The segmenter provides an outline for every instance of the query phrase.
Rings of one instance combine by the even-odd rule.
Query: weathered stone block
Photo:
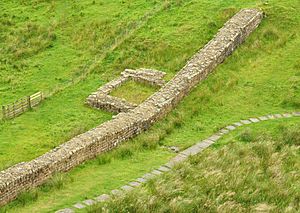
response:
[[[110,196],[106,194],[103,194],[99,196],[94,199],[98,202],[102,202],[106,201],[110,199]]]
[[[86,206],[81,203],[77,203],[73,206],[78,209],[82,209],[86,207]]]

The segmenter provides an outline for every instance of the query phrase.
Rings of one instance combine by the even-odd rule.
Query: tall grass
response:
[[[44,50],[49,47],[53,46],[53,42],[57,39],[54,31],[55,26],[50,26],[48,29],[35,23],[28,22],[23,28],[17,29],[7,36],[6,40],[7,44],[6,48],[4,49],[4,53],[13,56],[12,61],[7,62],[15,65],[14,61],[23,58],[28,57],[39,53],[39,52]]]
[[[247,143],[236,142],[227,144],[220,148],[216,149],[209,149],[197,156],[190,158],[188,162],[182,164],[177,167],[171,172],[148,183],[143,187],[127,194],[121,197],[117,197],[110,202],[96,206],[88,210],[88,212],[297,212],[300,210],[299,199],[300,177],[299,179],[300,166],[299,143],[299,125],[289,128],[285,127],[285,131],[271,138],[265,137],[261,137],[257,138],[248,130],[242,134],[242,142],[246,139]],[[259,131],[254,134],[264,135],[264,131]],[[281,149],[277,148],[281,145]]]

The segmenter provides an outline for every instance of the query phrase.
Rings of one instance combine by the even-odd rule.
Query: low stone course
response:
[[[237,122],[232,125],[238,127],[244,125],[242,123],[238,122]]]
[[[208,140],[214,141],[214,142],[221,138],[221,135],[216,134],[208,138]]]
[[[106,194],[103,194],[95,198],[95,201],[98,202],[103,202],[108,200],[109,198],[110,200],[110,196]]]
[[[126,186],[122,186],[121,189],[125,191],[130,191],[134,189],[132,186],[124,185]]]
[[[96,203],[94,200],[90,199],[83,201],[84,204],[88,206],[90,206]]]
[[[275,114],[274,117],[277,118],[281,118],[284,117],[280,114]]]
[[[146,173],[145,176],[144,174],[142,178],[146,180],[149,180],[155,177],[155,175],[150,173]]]
[[[275,119],[275,116],[273,115],[267,115],[268,119]]]
[[[143,183],[147,182],[147,180],[143,178],[137,178],[136,180],[141,183]]]
[[[115,196],[118,196],[122,194],[122,191],[118,189],[115,189],[111,191],[111,194]]]
[[[262,116],[258,118],[262,121],[268,120],[268,117],[266,116]]]
[[[213,71],[216,66],[224,61],[248,36],[259,24],[263,17],[262,12],[255,9],[246,9],[241,11],[228,21],[215,37],[190,59],[184,67],[166,84],[162,83],[163,87],[144,102],[138,106],[130,106],[122,102],[122,106],[109,104],[108,110],[117,112],[121,112],[111,120],[100,125],[87,132],[77,136],[65,143],[37,158],[28,162],[18,164],[0,172],[0,205],[3,205],[12,200],[20,193],[24,191],[42,184],[55,173],[60,172],[65,172],[71,169],[85,161],[91,159],[100,154],[108,151],[114,148],[120,143],[146,130],[155,122],[163,117],[175,107],[199,82],[203,80]],[[106,86],[99,91],[89,96],[87,102],[93,106],[98,107],[102,97],[101,91],[107,95],[112,88],[116,88],[124,82],[126,75],[131,75],[132,79],[152,80],[157,83],[157,81],[164,74],[160,73],[155,81],[150,74],[145,77],[145,70],[143,79],[138,76],[132,76],[131,71],[126,71],[123,76]]]
[[[228,126],[225,128],[231,131],[235,129],[236,129],[236,127],[232,125]]]
[[[288,117],[292,117],[292,115],[290,113],[287,113],[283,114],[283,117],[290,118]]]
[[[55,212],[57,213],[74,213],[74,210],[73,210],[69,208],[65,208],[67,209],[62,209],[58,211]]]
[[[140,186],[142,184],[138,182],[130,182],[129,185],[135,187]]]
[[[221,134],[225,134],[229,133],[229,130],[225,129],[221,129],[220,132]]]
[[[240,123],[245,124],[246,124],[246,125],[251,123],[251,121],[249,120],[241,120]]]
[[[155,86],[161,87],[166,83],[163,79],[166,73],[160,71],[142,68],[137,70],[126,69],[121,73],[121,77],[117,79],[111,81],[106,84],[98,89],[97,92],[92,93],[86,100],[86,103],[91,106],[98,109],[102,109],[111,112],[118,113],[123,112],[127,112],[137,107],[139,105],[132,103],[128,102],[127,100],[109,95],[112,91],[120,86],[127,81],[132,80],[148,84]]]
[[[162,166],[158,168],[159,171],[166,172],[170,171],[170,169],[164,166]]]
[[[163,173],[162,172],[158,170],[153,170],[151,173],[155,175],[159,175]]]
[[[250,118],[249,120],[254,123],[260,122],[259,121],[259,119],[255,118]]]
[[[77,203],[73,206],[78,209],[82,209],[86,207],[86,206],[81,203]]]

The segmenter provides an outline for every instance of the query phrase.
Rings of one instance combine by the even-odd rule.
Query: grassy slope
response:
[[[115,76],[125,68],[151,67],[166,71],[169,78],[182,67],[188,58],[211,38],[216,31],[237,9],[233,9],[233,6],[239,7],[256,6],[249,3],[222,2],[208,3],[203,7],[204,2],[192,1],[182,4],[176,3],[171,7],[159,12],[154,19],[150,19],[146,26],[142,28],[122,43],[101,62],[94,67],[94,74],[89,75],[86,79],[54,95],[35,111],[22,116],[14,120],[0,124],[0,146],[1,150],[0,165],[4,168],[17,162],[29,160],[41,154],[76,134],[80,133],[110,118],[109,114],[89,109],[83,105],[84,99],[101,84]],[[175,134],[167,142],[189,140],[184,142],[188,145],[195,140],[194,133],[208,125],[220,125],[229,119],[237,118],[246,113],[250,114],[261,112],[299,107],[299,75],[298,60],[299,50],[296,45],[300,43],[297,33],[299,19],[295,9],[287,8],[290,3],[280,3],[284,6],[271,6],[264,7],[269,16],[264,22],[261,30],[232,56],[233,60],[229,60],[219,68],[215,75],[211,76],[209,82],[201,85],[187,98],[178,111],[186,121],[183,125],[183,130],[191,132],[191,134]],[[15,149],[21,150],[18,155],[14,154]],[[181,110],[188,106],[191,110]],[[192,127],[188,124],[197,123]],[[239,109],[238,113],[232,109]],[[277,23],[278,18],[281,22]]]
[[[1,98],[0,104],[4,103],[8,103],[20,97],[31,94],[37,90],[42,90],[48,94],[69,83],[77,76],[89,69],[89,66],[94,63],[95,55],[102,55],[107,51],[107,47],[124,31],[124,27],[140,19],[143,15],[156,6],[156,2],[139,0],[134,2],[126,2],[102,0],[93,2],[87,0],[78,2],[70,0],[68,1],[45,1],[41,0],[21,1],[7,1],[5,0],[0,3],[1,9],[1,22],[3,29],[0,35],[1,40],[0,47],[4,54],[1,54],[1,88],[0,92]]]
[[[1,59],[7,63],[1,63],[1,103],[7,103],[19,97],[30,94],[39,89],[51,93],[58,91],[44,102],[38,109],[7,122],[0,122],[0,168],[5,168],[18,162],[30,160],[42,154],[66,140],[99,124],[111,118],[110,114],[94,110],[84,106],[85,98],[98,87],[113,76],[122,71],[122,69],[98,70],[98,75],[91,75],[84,80],[60,91],[78,75],[99,63],[102,56],[106,54],[115,43],[115,39],[123,35],[124,27],[136,21],[150,11],[156,10],[160,5],[152,1],[135,1],[135,3],[119,3],[119,1],[101,1],[94,5],[89,1],[80,1],[80,3],[67,3],[59,2],[52,4],[42,1],[36,3],[26,1],[21,4],[17,1],[5,1],[0,4],[4,9],[0,12],[9,16],[4,15],[1,21],[11,23],[4,25],[5,31],[1,32],[1,46],[6,54],[1,54]],[[50,26],[52,22],[57,22],[57,27],[52,30],[57,39],[42,50],[43,45],[28,41],[15,45],[21,49],[23,48],[28,51],[15,60],[14,52],[3,47],[15,44],[8,39],[10,33],[16,36],[13,40],[22,40],[22,29],[28,25],[33,24],[46,27]],[[26,63],[20,72],[13,66]],[[42,68],[38,71],[33,61],[38,61]],[[99,73],[105,72],[105,76],[99,77]],[[84,16],[79,15],[81,11],[86,12]],[[12,74],[15,80],[8,80]],[[118,39],[117,43],[122,43],[122,39]],[[35,42],[38,36],[32,37]],[[39,49],[32,53],[31,49]],[[17,148],[18,154],[14,153]],[[68,52],[73,52],[69,56]]]
[[[300,181],[299,177],[300,165],[299,144],[300,146],[300,125],[299,120],[293,122],[281,121],[256,124],[245,130],[239,131],[229,135],[218,143],[218,147],[213,147],[196,156],[190,158],[189,161],[177,166],[174,171],[156,179],[151,181],[140,189],[131,192],[124,196],[106,204],[107,208],[104,212],[299,212],[300,208],[299,201],[299,193]],[[102,212],[102,207],[97,208],[93,207],[87,212]]]
[[[123,145],[139,153],[139,149],[134,149],[135,144],[142,144],[142,148],[152,144],[178,145],[183,148],[208,135],[217,129],[233,121],[250,116],[259,115],[271,112],[293,111],[299,108],[299,47],[300,41],[298,31],[300,24],[300,18],[297,14],[300,5],[291,0],[283,2],[275,1],[270,1],[268,6],[263,6],[268,16],[257,31],[223,64],[217,68],[216,72],[200,85],[164,120],[158,123],[148,132]],[[142,28],[129,38],[95,67],[95,73],[90,75],[86,80],[54,95],[35,111],[26,114],[10,122],[1,124],[0,139],[2,166],[10,159],[11,163],[29,159],[42,153],[65,140],[68,132],[75,134],[93,126],[109,118],[109,114],[89,109],[82,105],[85,97],[105,81],[115,76],[125,68],[149,67],[168,72],[169,78],[184,65],[186,61],[199,47],[203,46],[232,14],[240,8],[260,5],[260,0],[257,4],[250,1],[187,1],[183,4],[178,3],[160,12]],[[93,195],[93,190],[81,194],[81,185],[69,183],[65,186],[75,191],[68,200],[56,199],[53,193],[44,193],[36,202],[26,205],[26,209],[38,209],[44,206],[50,207],[45,203],[52,203],[54,209],[77,201],[79,197],[85,196],[89,197]],[[89,164],[78,169],[78,173],[85,174],[90,168]],[[14,154],[16,148],[20,151],[18,155]],[[57,190],[55,194],[59,197],[61,191]],[[160,159],[165,159],[169,156],[162,155]],[[99,191],[103,190],[102,186],[97,185]],[[136,173],[131,173],[130,177],[135,177]],[[83,176],[79,181],[85,180]],[[20,211],[19,206],[15,211]]]

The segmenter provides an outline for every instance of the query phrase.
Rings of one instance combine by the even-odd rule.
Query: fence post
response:
[[[31,109],[31,97],[29,95],[27,98],[28,105],[28,109]]]
[[[0,105],[0,112],[2,106],[2,119],[8,119],[13,118],[23,113],[27,110],[29,110],[31,109],[42,101],[44,97],[42,92],[39,92],[35,94],[30,96],[26,96],[20,99],[19,99],[12,103],[5,106],[6,105]],[[1,118],[1,111],[0,113],[0,120]]]
[[[13,117],[17,117],[16,116],[15,103],[17,102],[14,102],[13,105]]]
[[[7,119],[9,119],[11,114],[11,105],[7,105],[6,108],[6,115]]]
[[[5,106],[3,104],[2,109],[3,119],[7,119],[6,118]]]
[[[26,103],[26,100],[23,98],[21,102],[22,111],[24,114],[25,111],[24,106],[25,104],[23,103]]]

